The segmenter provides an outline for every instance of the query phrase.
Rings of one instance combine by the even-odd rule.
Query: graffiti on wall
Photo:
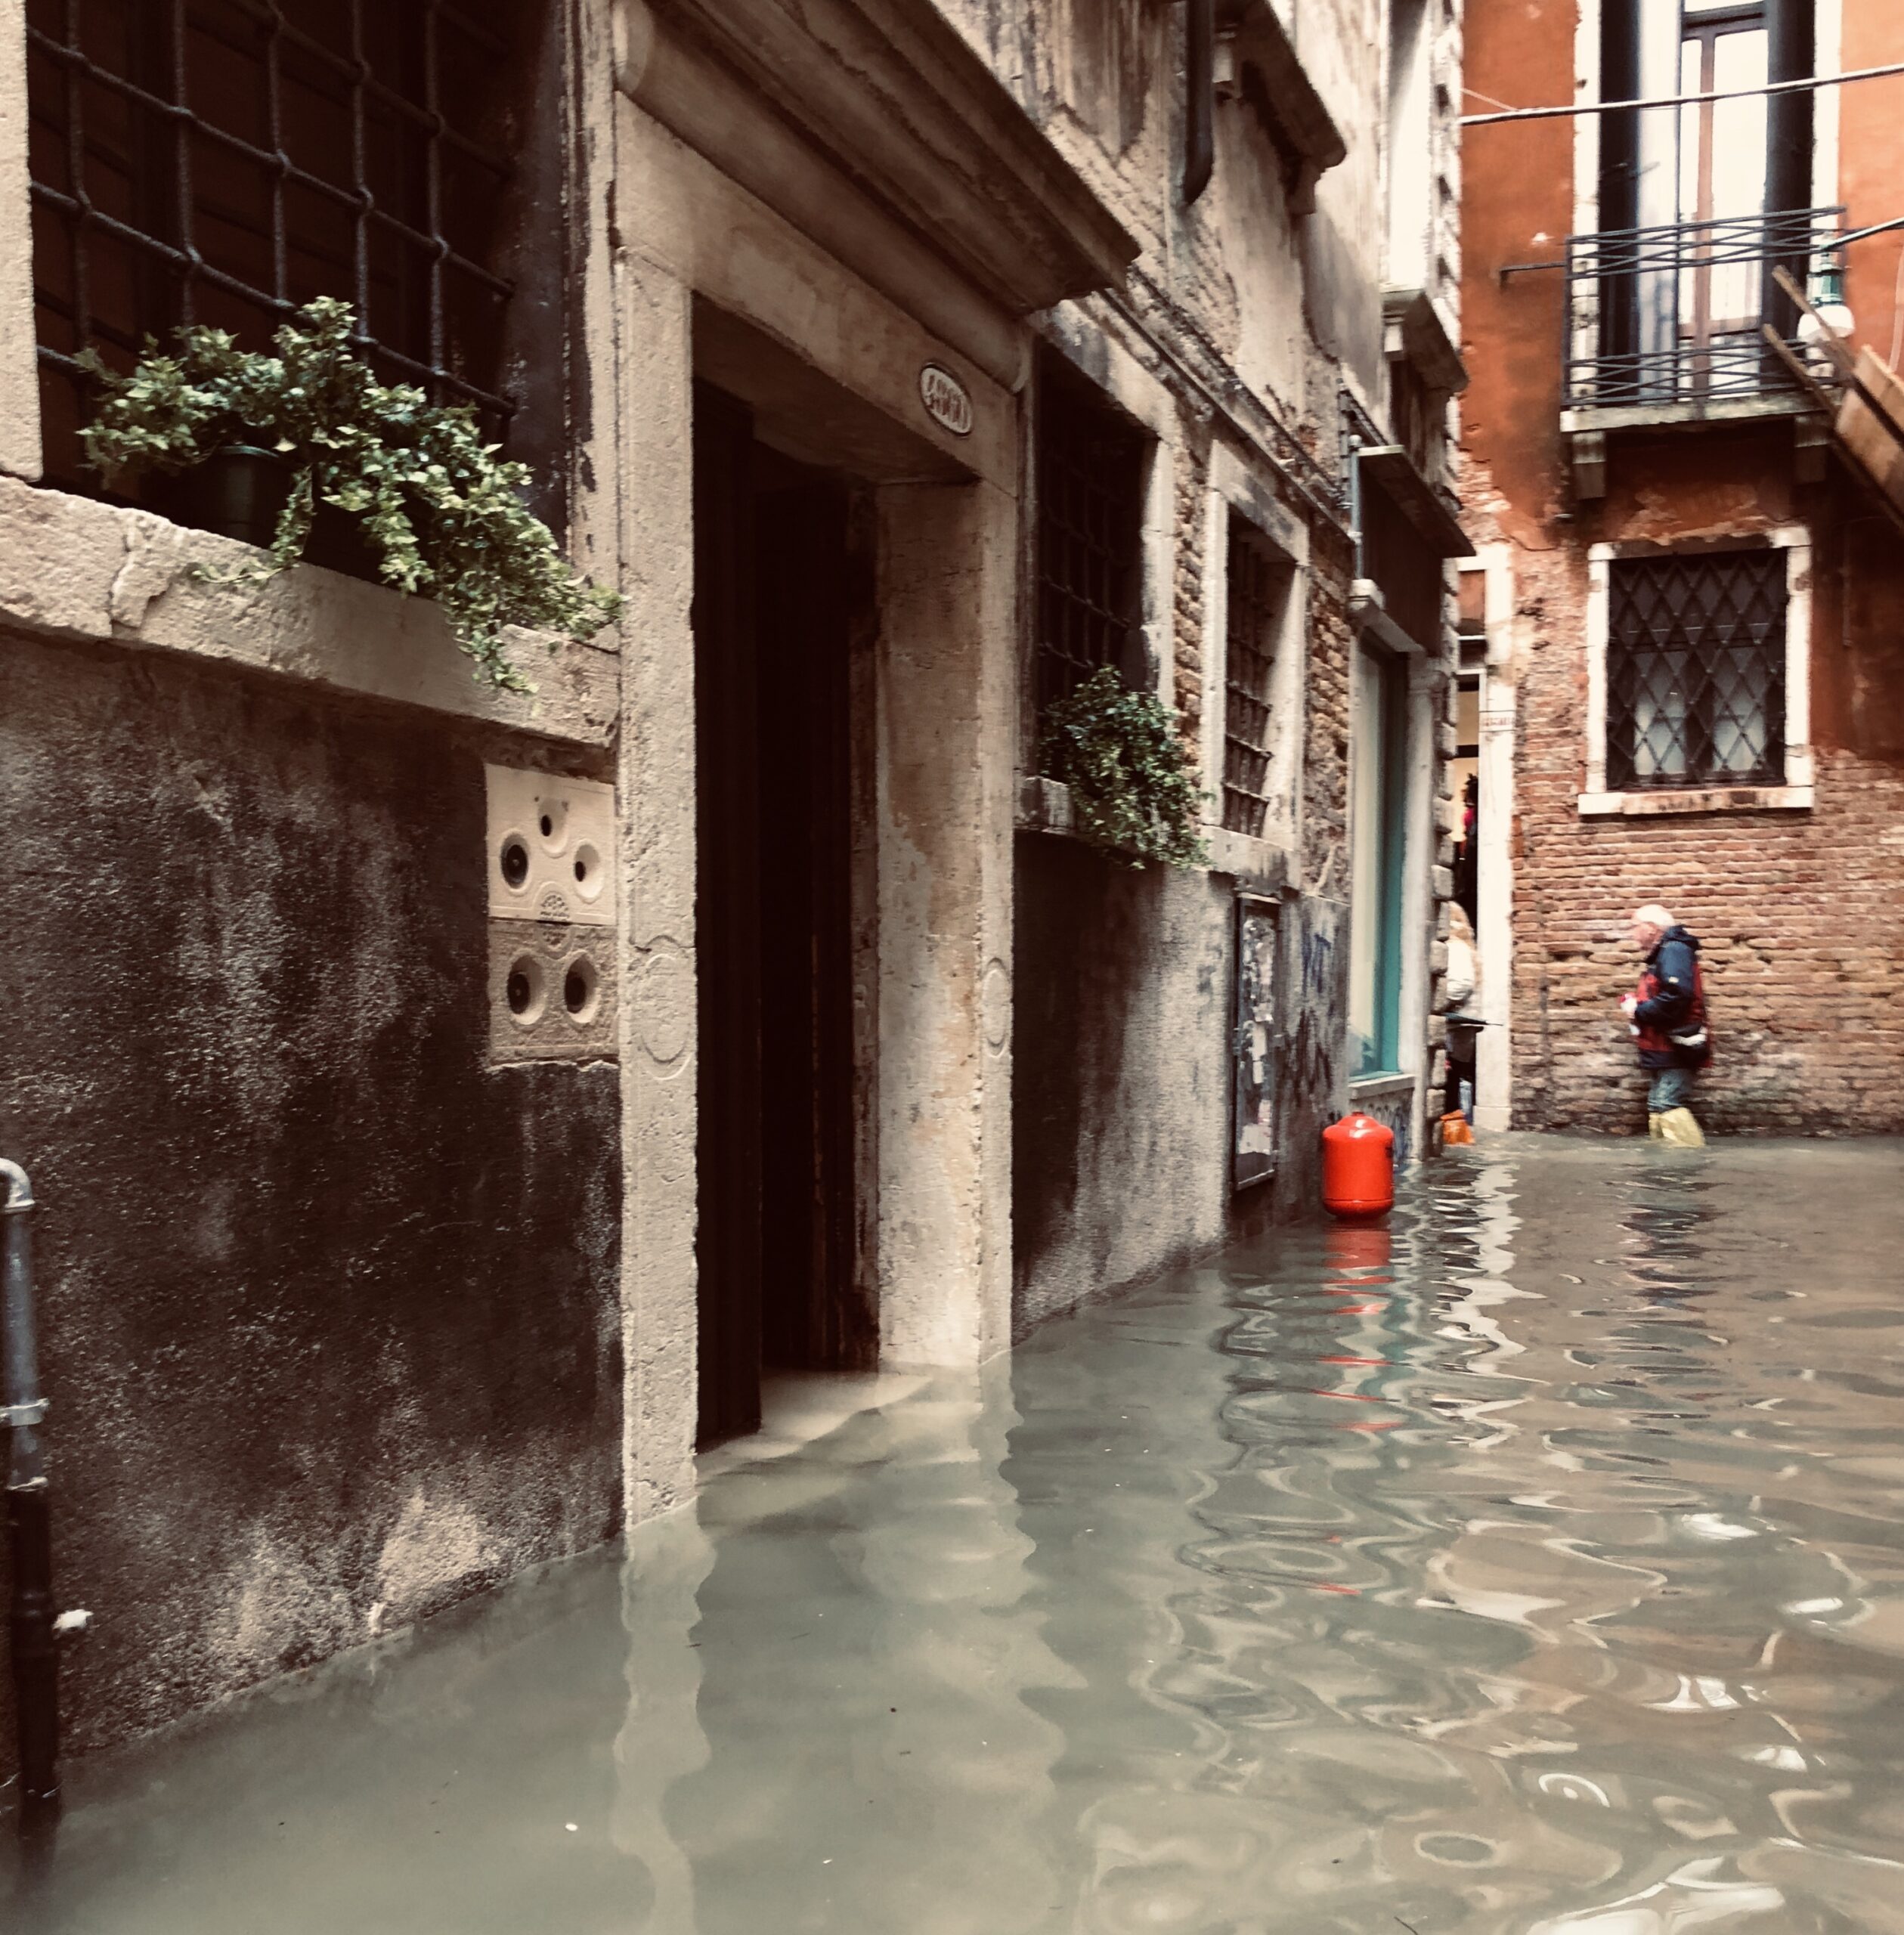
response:
[[[1277,907],[1274,902],[1243,896],[1237,903],[1233,1042],[1232,1185],[1238,1190],[1274,1175],[1277,1154],[1276,1085]]]
[[[1413,1089],[1412,1085],[1396,1091],[1358,1100],[1358,1106],[1372,1119],[1389,1128],[1394,1136],[1394,1163],[1398,1172],[1413,1160]]]
[[[1346,993],[1345,907],[1332,900],[1308,898],[1291,903],[1284,917],[1292,927],[1288,956],[1293,984],[1283,1063],[1279,1073],[1279,1118],[1293,1131],[1298,1123],[1320,1125],[1333,1117],[1341,1091]]]

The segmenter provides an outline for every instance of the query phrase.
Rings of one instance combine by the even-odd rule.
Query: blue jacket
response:
[[[1667,1038],[1670,1031],[1687,1025],[1695,1011],[1698,942],[1684,926],[1676,925],[1667,931],[1649,956],[1640,989],[1642,997],[1633,1014],[1633,1024],[1639,1032],[1639,1057],[1642,1067],[1655,1070],[1678,1066],[1679,1057]]]

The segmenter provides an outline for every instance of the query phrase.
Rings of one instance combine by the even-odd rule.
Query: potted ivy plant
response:
[[[1048,711],[1042,745],[1045,769],[1069,787],[1076,825],[1085,839],[1135,869],[1156,861],[1182,869],[1206,865],[1210,858],[1198,828],[1206,794],[1197,786],[1195,766],[1180,737],[1174,716],[1153,693],[1133,689],[1113,667],[1106,665]]]
[[[84,360],[101,392],[92,422],[81,432],[88,462],[110,481],[146,479],[154,508],[259,545],[271,554],[264,575],[303,559],[348,565],[350,543],[358,541],[382,582],[440,602],[454,636],[488,683],[511,690],[528,689],[503,653],[501,630],[512,625],[587,638],[616,615],[619,598],[579,578],[522,495],[528,474],[522,465],[501,459],[467,407],[435,404],[414,386],[383,385],[350,345],[354,316],[348,303],[325,297],[307,305],[274,334],[272,354],[241,351],[228,331],[200,327],[179,330],[177,354],[164,354],[152,342],[130,373],[114,373],[91,351]]]

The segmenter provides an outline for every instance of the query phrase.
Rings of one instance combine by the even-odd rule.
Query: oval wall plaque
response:
[[[971,434],[974,421],[973,404],[969,393],[956,375],[941,366],[929,363],[921,367],[919,377],[919,392],[924,408],[934,421],[950,434],[961,437]]]

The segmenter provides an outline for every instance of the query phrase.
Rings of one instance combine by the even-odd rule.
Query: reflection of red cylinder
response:
[[[1325,1209],[1338,1217],[1370,1215],[1387,1212],[1393,1205],[1393,1132],[1358,1110],[1324,1129],[1323,1194]]]
[[[1335,1286],[1359,1289],[1368,1286],[1355,1274],[1379,1270],[1391,1263],[1392,1252],[1392,1232],[1385,1224],[1352,1221],[1342,1227],[1328,1228],[1325,1236],[1325,1262]]]

